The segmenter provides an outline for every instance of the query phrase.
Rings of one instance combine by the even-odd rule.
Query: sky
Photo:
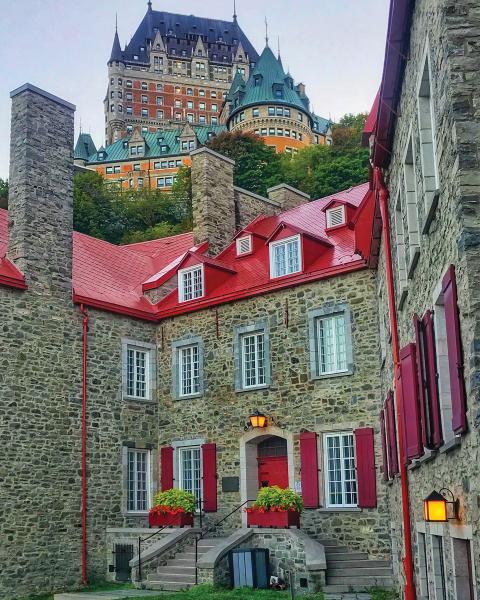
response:
[[[10,91],[28,81],[76,105],[75,137],[81,124],[83,131],[90,132],[97,146],[103,143],[104,119],[103,104],[107,83],[107,61],[110,55],[117,12],[119,34],[122,47],[130,38],[146,12],[147,0],[28,0],[12,1],[0,0],[2,11],[0,28],[0,178],[8,178],[10,114]],[[389,0],[236,0],[239,24],[259,53],[265,45],[265,16],[268,22],[270,46],[276,50],[279,37],[283,66],[289,69],[296,82],[303,81],[315,112],[327,118],[338,119],[345,113],[369,111],[381,79]],[[230,20],[233,12],[233,0],[153,0],[153,9]]]

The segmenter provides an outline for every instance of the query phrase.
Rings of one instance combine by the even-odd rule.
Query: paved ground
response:
[[[59,593],[54,595],[54,600],[122,600],[130,598],[158,596],[160,593],[157,591],[151,591],[136,589],[125,589],[123,590],[113,591],[81,592]]]

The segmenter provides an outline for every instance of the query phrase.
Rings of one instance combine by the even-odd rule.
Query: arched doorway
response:
[[[287,439],[276,436],[269,436],[261,441],[257,446],[258,480],[259,487],[278,486],[284,489],[289,487],[287,449]]]

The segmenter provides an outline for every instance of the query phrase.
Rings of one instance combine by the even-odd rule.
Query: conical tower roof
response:
[[[111,54],[109,61],[110,62],[118,62],[123,61],[123,54],[121,48],[119,39],[118,32],[119,31],[115,30],[114,40],[113,42]]]

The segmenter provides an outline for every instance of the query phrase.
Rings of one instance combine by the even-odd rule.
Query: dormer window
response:
[[[301,271],[301,259],[300,236],[296,235],[270,244],[270,274],[271,278],[275,278],[295,273]]]
[[[258,87],[261,86],[263,78],[262,75],[258,74],[254,76],[254,87]]]
[[[345,213],[344,206],[338,206],[327,210],[327,228],[331,228],[345,224]]]
[[[190,268],[184,269],[178,271],[178,284],[179,302],[183,302],[199,298],[204,296],[204,282],[203,265],[198,265]]]
[[[236,243],[237,256],[248,254],[252,253],[252,239],[251,235],[248,235],[237,238]]]

